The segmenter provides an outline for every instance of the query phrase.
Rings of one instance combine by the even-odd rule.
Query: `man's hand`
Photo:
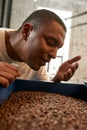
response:
[[[81,59],[81,56],[77,56],[65,62],[60,66],[58,71],[53,79],[54,82],[65,81],[67,81],[73,76],[79,65],[77,62],[78,61]]]
[[[16,79],[16,77],[20,76],[19,75],[18,70],[18,68],[8,63],[4,62],[0,62],[0,84],[4,86],[4,87],[8,87],[9,84]]]

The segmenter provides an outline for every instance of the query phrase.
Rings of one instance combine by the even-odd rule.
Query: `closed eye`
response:
[[[48,46],[50,46],[60,48],[60,44],[55,38],[51,37],[44,36],[46,42]]]

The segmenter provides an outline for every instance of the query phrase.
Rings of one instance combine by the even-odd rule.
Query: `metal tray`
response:
[[[50,82],[38,81],[24,80],[20,80],[19,79],[15,80],[12,84],[10,84],[8,88],[3,88],[3,86],[0,86],[0,103],[1,103],[9,97],[9,96],[12,92],[23,91],[39,91],[43,92],[54,93],[63,95],[72,97],[84,100],[85,101],[87,101],[87,86],[86,84],[82,84],[66,83],[56,83]]]

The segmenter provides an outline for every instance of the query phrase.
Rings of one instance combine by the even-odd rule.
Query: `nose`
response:
[[[49,52],[49,57],[55,59],[57,55],[58,48],[56,47],[54,48],[52,48]]]

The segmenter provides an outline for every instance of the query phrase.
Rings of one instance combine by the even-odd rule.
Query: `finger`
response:
[[[71,65],[71,69],[73,73],[74,73],[77,68],[78,70],[79,64],[78,63],[74,63]]]
[[[17,68],[16,70],[14,67],[3,65],[1,66],[0,64],[0,75],[3,75],[6,71],[6,73],[14,75],[16,77],[18,77],[20,75]]]
[[[0,72],[0,76],[7,79],[7,81],[8,79],[10,83],[11,82],[16,79],[17,75],[15,75],[12,73],[8,73],[4,71],[2,72]]]
[[[19,76],[19,72],[12,70],[8,68],[4,69],[6,68],[2,69],[4,70],[0,70],[0,76],[4,76],[8,77],[9,75],[13,75],[14,77],[18,77]]]
[[[67,73],[64,73],[64,81],[68,81]]]
[[[75,72],[78,67],[78,63],[75,63],[75,65],[74,63],[70,69],[69,68],[66,74],[65,72],[65,78],[67,82],[72,76],[73,76]]]
[[[18,67],[14,66],[15,65],[7,64],[8,63],[4,64],[7,65],[5,66],[12,70],[17,71],[18,71]]]
[[[0,84],[4,86],[4,87],[8,87],[9,85],[9,81],[5,78],[0,76]]]
[[[73,74],[71,69],[68,69],[67,73],[64,74],[64,80],[67,81],[71,78],[74,73]]]
[[[78,63],[75,63],[75,69],[78,69],[79,65]]]
[[[80,60],[81,58],[81,56],[79,55],[67,61],[71,64],[75,62]]]
[[[18,71],[18,67],[15,66],[5,62],[0,62],[0,67],[2,67],[2,69],[6,68],[7,67],[9,69],[16,71]]]

